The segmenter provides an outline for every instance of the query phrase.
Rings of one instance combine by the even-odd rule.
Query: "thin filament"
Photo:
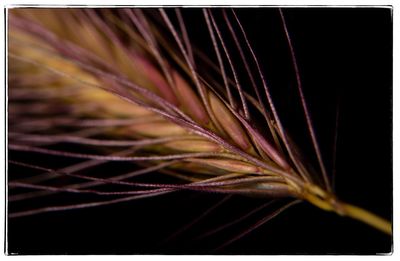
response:
[[[264,224],[278,215],[293,205],[294,205],[300,202],[300,200],[296,200],[287,204],[273,212],[257,222],[253,225],[244,231],[228,241],[219,246],[216,250],[220,250],[240,239]]]
[[[232,8],[232,12],[239,26],[247,45],[247,46],[251,53],[254,61],[257,67],[257,70],[262,82],[266,96],[275,120],[277,124],[280,133],[284,144],[288,152],[290,157],[297,168],[300,174],[306,181],[310,182],[311,180],[307,172],[303,171],[303,168],[294,155],[289,144],[286,136],[286,132],[285,132],[279,117],[274,104],[268,87],[263,73],[260,66],[259,62],[249,41],[246,34],[244,29],[241,24],[234,10]]]
[[[241,101],[245,117],[248,121],[250,119],[250,115],[245,98],[243,92],[242,88],[239,81],[235,68],[232,61],[228,50],[226,46],[220,31],[210,10],[209,13],[213,25],[218,36],[226,56],[230,65],[230,67],[232,71],[236,85],[235,85],[238,91]]]
[[[222,59],[215,37],[209,18],[207,11],[203,8],[203,13],[206,21],[210,36],[212,40],[214,50],[217,56],[218,62],[220,67],[220,71],[223,79],[229,102],[232,107],[235,107],[231,91],[230,92],[229,84],[227,78],[226,73]]]
[[[313,125],[306,101],[304,95],[298,66],[296,57],[291,39],[287,28],[286,21],[283,14],[282,9],[279,9],[279,11],[287,40],[289,47],[293,65],[295,72],[297,84],[298,89],[304,113],[307,123],[308,128],[312,141],[318,160],[322,173],[326,188],[331,192],[331,187],[329,181],[328,175],[323,161],[321,152],[318,143]]]

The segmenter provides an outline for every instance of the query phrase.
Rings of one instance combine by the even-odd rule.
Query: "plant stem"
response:
[[[320,192],[316,194],[311,190],[306,192],[303,196],[307,201],[321,209],[328,211],[332,211],[342,216],[346,216],[360,221],[368,225],[389,235],[392,235],[392,227],[391,222],[384,219],[368,211],[356,206],[346,203],[338,201],[335,197],[330,194],[326,193],[322,194]]]
[[[344,211],[346,216],[356,219],[365,223],[389,235],[392,235],[392,226],[390,222],[374,214],[359,207],[345,203],[342,203],[341,206],[342,207]]]

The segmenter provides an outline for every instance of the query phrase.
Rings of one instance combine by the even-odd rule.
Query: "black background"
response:
[[[215,212],[167,244],[161,244],[162,240],[182,226],[191,221],[223,197],[219,195],[183,192],[159,197],[95,208],[43,214],[8,220],[8,251],[12,254],[235,254],[366,254],[387,253],[391,251],[391,237],[353,220],[322,211],[306,203],[296,205],[274,219],[233,244],[217,252],[211,250],[256,221],[257,217],[206,241],[197,241],[193,238],[216,225],[232,220],[264,202],[266,200],[242,197],[234,197]],[[339,118],[335,191],[340,199],[367,209],[391,220],[392,210],[392,27],[391,8],[284,8],[284,12],[297,57],[305,93],[325,161],[330,173],[332,169],[332,146],[335,129],[335,111],[339,103]],[[295,140],[313,162],[314,159],[298,102],[294,74],[278,11],[274,8],[246,8],[237,11],[262,66],[285,125]],[[191,38],[197,44],[210,44],[201,13],[197,10],[188,10],[184,13]],[[212,57],[213,51],[210,45],[205,51]],[[221,10],[213,9],[217,21]],[[258,214],[259,219],[265,212]]]

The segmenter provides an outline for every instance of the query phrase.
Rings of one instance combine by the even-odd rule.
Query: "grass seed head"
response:
[[[211,184],[217,178],[223,181],[217,186],[210,186],[209,191],[273,197],[295,197],[306,200],[323,209],[362,220],[386,232],[391,233],[390,223],[371,214],[343,204],[315,178],[310,174],[310,181],[299,173],[307,170],[298,169],[290,153],[284,129],[272,127],[265,136],[256,126],[253,118],[242,116],[242,109],[253,103],[255,109],[261,108],[261,100],[243,100],[249,93],[243,93],[239,85],[229,83],[228,88],[242,98],[236,104],[228,100],[226,91],[221,89],[216,79],[208,80],[198,75],[195,60],[206,55],[192,47],[183,27],[178,31],[170,24],[163,9],[158,20],[142,10],[40,9],[21,9],[9,10],[9,83],[10,93],[20,90],[29,92],[33,100],[43,101],[36,91],[50,89],[64,90],[74,86],[76,91],[73,97],[60,97],[50,102],[65,104],[71,108],[69,117],[77,120],[88,119],[133,119],[134,123],[110,126],[101,130],[102,137],[123,138],[138,140],[174,137],[174,140],[167,140],[134,147],[134,154],[142,155],[154,163],[167,163],[172,159],[175,164],[165,165],[162,171],[187,183],[182,189],[196,188],[195,183]],[[75,131],[77,138],[87,135],[80,130],[51,125],[38,134],[59,134]],[[266,121],[265,126],[276,126],[277,119],[275,114],[261,111]],[[13,144],[21,142],[15,134],[10,141],[11,149],[29,151],[30,147]],[[25,121],[16,113],[10,115],[10,123]],[[34,83],[18,79],[27,77],[48,79]],[[165,30],[157,30],[157,24],[160,20],[166,22]],[[165,194],[178,189],[159,185]],[[265,178],[261,183],[250,182],[255,176]],[[108,147],[98,153],[117,153]],[[29,134],[32,130],[22,128],[21,136]],[[214,19],[211,12],[204,12],[206,19]],[[177,47],[165,39],[177,39]],[[217,28],[210,25],[209,30],[213,33]],[[17,132],[14,126],[10,126],[10,130]],[[186,152],[193,152],[198,154],[181,154]],[[55,74],[58,81],[52,81]],[[11,104],[19,104],[11,99]],[[210,173],[217,177],[210,178]]]

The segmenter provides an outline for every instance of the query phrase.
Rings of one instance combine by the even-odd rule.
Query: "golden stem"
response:
[[[345,215],[363,222],[389,235],[392,235],[392,227],[391,222],[388,221],[374,214],[356,206],[351,205],[346,203],[342,203],[341,206],[343,209],[345,213]]]
[[[332,211],[342,216],[346,216],[360,221],[368,225],[389,235],[392,235],[392,227],[391,222],[388,221],[368,211],[356,206],[336,200],[332,195],[326,194],[317,194],[316,195],[312,188],[311,190],[305,191],[304,196],[303,194],[304,199],[321,209],[328,211]]]

